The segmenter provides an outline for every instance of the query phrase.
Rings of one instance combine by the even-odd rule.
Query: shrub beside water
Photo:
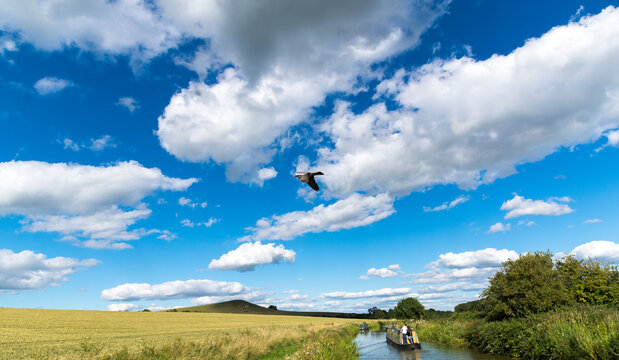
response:
[[[416,325],[416,329],[422,341],[430,341],[446,345],[473,348],[484,352],[528,359],[546,359],[569,360],[583,359],[600,360],[611,360],[619,358],[619,312],[615,307],[592,306],[580,306],[571,308],[552,311],[527,317],[493,322],[488,322],[481,320],[452,318],[447,320],[421,322]]]

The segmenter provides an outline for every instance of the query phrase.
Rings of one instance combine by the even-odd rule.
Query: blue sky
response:
[[[195,3],[169,0],[63,1],[4,1],[0,6],[0,173],[0,307],[117,310],[163,309],[240,298],[289,310],[365,311],[372,306],[391,308],[401,297],[417,296],[425,306],[444,310],[475,298],[502,262],[530,250],[617,262],[619,126],[619,10],[613,1],[392,1],[298,1],[249,1],[234,5],[213,1]],[[298,170],[323,171],[318,194],[292,176]]]

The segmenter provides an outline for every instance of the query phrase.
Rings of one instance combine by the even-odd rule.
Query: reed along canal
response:
[[[422,350],[401,350],[387,343],[385,331],[368,331],[359,333],[355,340],[360,352],[359,360],[509,360],[510,358],[500,356],[485,354],[477,351],[466,349],[458,349],[443,347],[421,340]]]

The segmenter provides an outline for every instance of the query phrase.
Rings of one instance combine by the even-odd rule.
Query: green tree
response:
[[[500,270],[490,279],[490,285],[482,293],[488,300],[489,309],[488,320],[501,320],[506,318],[523,317],[533,314],[548,311],[560,305],[568,302],[569,298],[563,284],[558,278],[558,273],[554,271],[554,266],[551,252],[537,252],[520,255],[519,259],[506,261]]]
[[[425,311],[424,306],[415,298],[410,297],[400,300],[394,309],[394,314],[396,318],[401,319],[419,319]]]
[[[277,310],[277,307],[274,305],[270,305],[268,308],[268,309]]]
[[[556,269],[558,276],[573,302],[593,304],[619,304],[619,274],[616,267],[593,260],[579,260],[572,256],[568,256],[556,262]]]

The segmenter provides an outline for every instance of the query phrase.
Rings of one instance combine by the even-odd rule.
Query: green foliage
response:
[[[435,319],[443,319],[451,317],[454,313],[451,311],[446,311],[436,310],[432,308],[428,309],[427,308],[424,312],[423,318],[428,320]]]
[[[579,260],[571,256],[568,256],[556,262],[556,269],[559,278],[570,297],[572,301],[579,303],[598,304],[610,304],[619,305],[619,274],[616,266],[605,264],[592,260]]]
[[[490,309],[487,319],[494,320],[500,320],[508,318],[522,317],[551,310],[569,302],[569,297],[561,281],[557,279],[558,273],[554,271],[554,267],[551,254],[547,252],[536,252],[521,255],[518,259],[506,261],[499,272],[491,278],[489,287],[485,289],[482,295],[487,297]]]
[[[273,310],[277,310],[277,307],[275,305],[271,305],[267,308]]]
[[[460,304],[455,306],[454,311],[457,313],[468,312],[487,313],[489,310],[489,301],[485,298],[480,299]]]
[[[400,300],[394,309],[394,314],[396,318],[401,319],[420,319],[424,311],[424,306],[415,298],[410,297]]]
[[[368,309],[368,313],[370,318],[377,319],[386,319],[388,314],[388,312],[384,310],[380,309],[376,307],[371,307],[373,308]]]

